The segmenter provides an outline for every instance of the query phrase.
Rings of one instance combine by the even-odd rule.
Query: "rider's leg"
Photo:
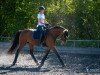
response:
[[[40,41],[41,43],[41,39],[43,35],[43,26],[38,26],[37,29],[38,38]]]

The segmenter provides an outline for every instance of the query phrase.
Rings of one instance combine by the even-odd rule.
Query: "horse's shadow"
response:
[[[40,68],[36,67],[34,68],[22,67],[14,67],[10,66],[6,67],[2,66],[1,68],[0,66],[0,70],[2,70],[2,72],[0,72],[0,74],[5,74],[13,72],[18,72],[22,71],[33,72],[49,72],[50,70],[46,68]]]

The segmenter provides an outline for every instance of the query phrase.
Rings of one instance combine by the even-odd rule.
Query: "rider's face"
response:
[[[40,13],[44,14],[44,10],[40,10]]]

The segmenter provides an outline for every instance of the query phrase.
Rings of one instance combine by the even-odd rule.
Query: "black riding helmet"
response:
[[[45,7],[44,6],[40,6],[39,9],[40,10],[45,10]]]

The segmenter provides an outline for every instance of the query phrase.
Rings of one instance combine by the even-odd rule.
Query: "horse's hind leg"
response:
[[[19,54],[20,50],[22,49],[25,44],[25,42],[20,42],[15,55],[14,62],[13,60],[12,66],[16,64]]]
[[[33,53],[33,45],[29,43],[30,50],[30,54],[37,65],[39,65],[38,62]]]

